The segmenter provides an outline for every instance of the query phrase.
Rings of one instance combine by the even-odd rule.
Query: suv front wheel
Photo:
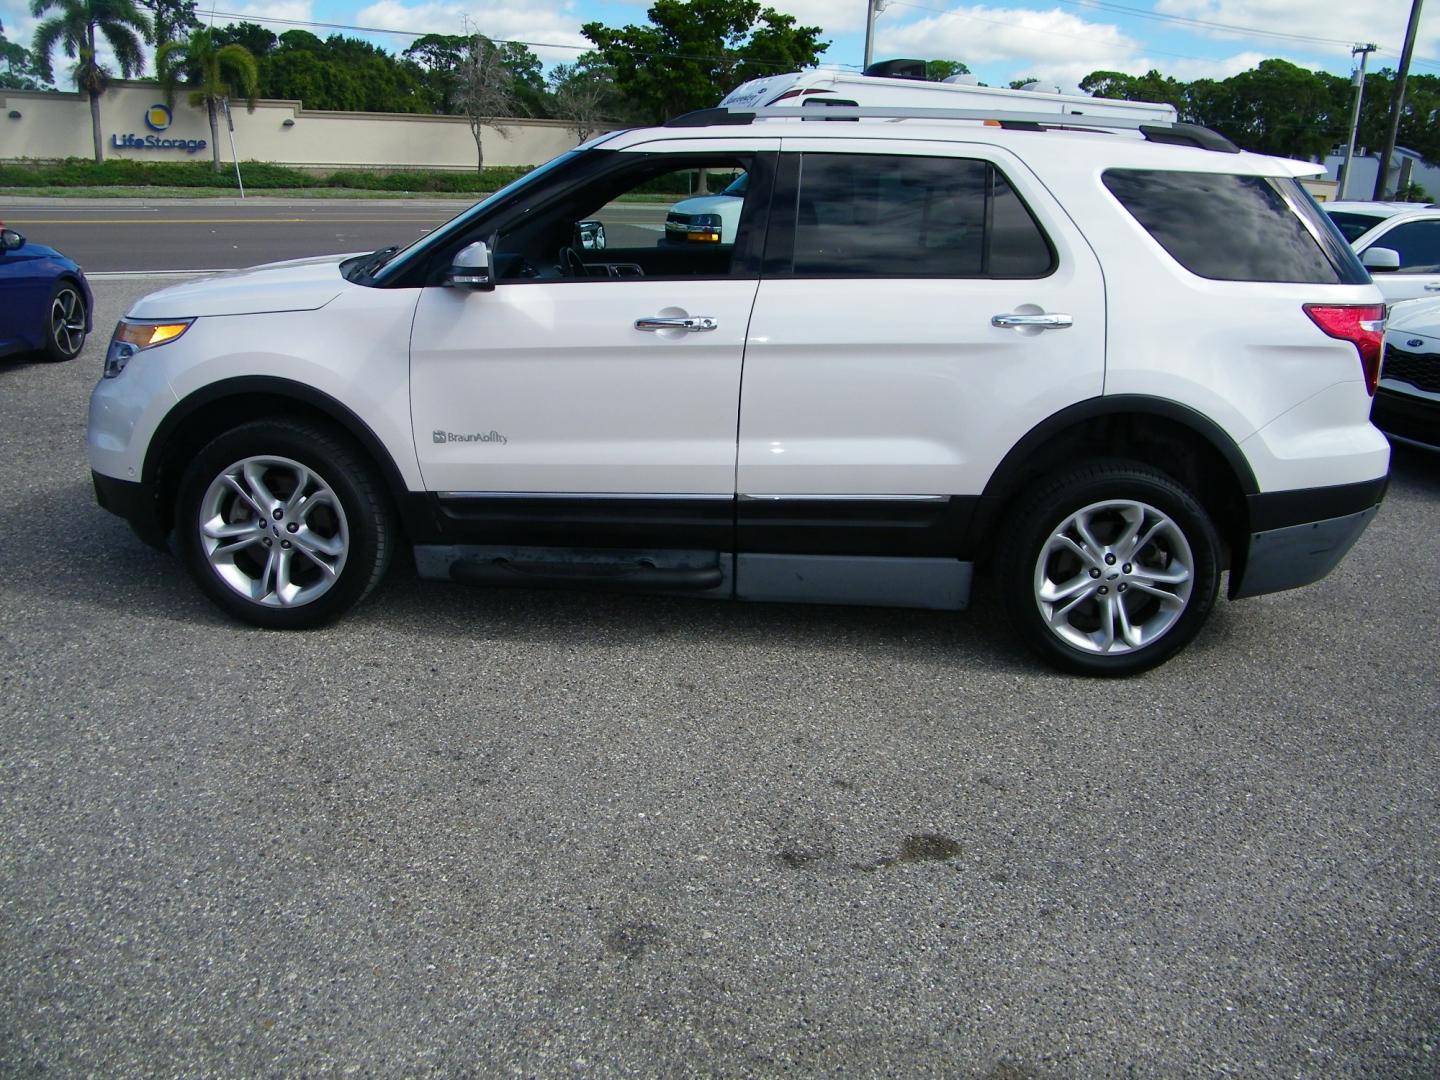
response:
[[[299,629],[326,623],[359,602],[383,576],[394,541],[392,515],[373,469],[358,451],[330,429],[300,421],[276,420],[249,423],[225,432],[202,449],[182,476],[177,499],[177,543],[182,557],[203,591],[221,608],[246,622],[272,629]]]
[[[1002,530],[996,563],[1002,600],[1019,634],[1037,654],[1062,670],[1101,676],[1127,675],[1154,667],[1175,654],[1195,636],[1214,605],[1219,579],[1219,540],[1210,518],[1195,496],[1172,478],[1144,465],[1123,461],[1099,461],[1056,475],[1016,508]]]

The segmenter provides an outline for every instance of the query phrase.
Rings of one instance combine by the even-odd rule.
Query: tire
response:
[[[1172,478],[1152,468],[1130,461],[1096,461],[1048,478],[1008,516],[998,536],[995,565],[1002,604],[1022,640],[1043,659],[1063,671],[1096,676],[1123,676],[1150,669],[1172,657],[1195,637],[1213,607],[1219,583],[1220,545],[1213,522],[1194,495]]]
[[[330,622],[361,601],[383,577],[395,542],[394,516],[375,470],[359,450],[333,428],[296,420],[271,420],[248,423],[223,433],[202,449],[183,473],[176,496],[177,549],[202,591],[223,610],[241,620],[270,629],[303,629]]]
[[[69,361],[80,354],[86,339],[86,320],[87,314],[83,292],[73,281],[62,279],[56,283],[46,313],[44,354],[48,360],[55,362]]]

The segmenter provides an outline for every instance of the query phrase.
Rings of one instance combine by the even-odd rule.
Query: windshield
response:
[[[748,184],[748,172],[740,175],[725,188],[721,193],[724,196],[741,197],[745,196]]]
[[[1329,217],[1337,225],[1348,242],[1353,242],[1376,225],[1385,220],[1384,216],[1347,211],[1327,211]]]
[[[475,218],[493,206],[517,193],[555,169],[577,157],[598,139],[561,155],[523,175],[433,231],[417,239],[393,255],[374,273],[373,280],[381,284],[396,275],[419,251],[457,232],[466,229]]]

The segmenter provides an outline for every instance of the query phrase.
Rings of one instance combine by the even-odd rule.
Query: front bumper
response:
[[[1322,579],[1338,565],[1377,513],[1388,483],[1388,475],[1368,482],[1247,496],[1251,527],[1248,548],[1232,568],[1229,590],[1231,600],[1301,587]]]
[[[151,546],[164,550],[169,527],[161,514],[158,499],[153,485],[114,478],[92,470],[92,479],[98,504],[104,509],[125,519],[140,539]]]
[[[1398,440],[1440,450],[1440,395],[1425,395],[1392,391],[1383,385],[1378,389],[1372,408],[1372,422],[1388,435]]]

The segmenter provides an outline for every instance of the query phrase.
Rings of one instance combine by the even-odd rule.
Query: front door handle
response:
[[[990,321],[992,326],[999,328],[1031,328],[1042,330],[1070,328],[1073,324],[1073,319],[1069,314],[1057,313],[1009,313],[993,315]]]
[[[1440,292],[1440,283],[1428,283],[1423,286],[1425,292]]]
[[[657,316],[635,320],[636,330],[652,332],[670,330],[681,330],[690,333],[712,331],[718,328],[718,320],[713,317],[704,316],[686,317],[668,317]]]

